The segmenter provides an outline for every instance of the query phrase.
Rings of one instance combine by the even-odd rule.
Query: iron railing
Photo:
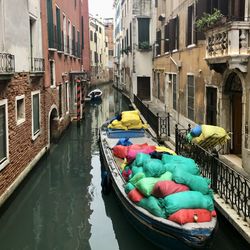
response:
[[[0,74],[7,73],[14,73],[15,69],[15,56],[8,53],[0,53]]]
[[[249,202],[250,198],[250,180],[245,177],[220,160],[219,160],[217,152],[209,152],[203,148],[196,144],[191,143],[190,144],[186,138],[189,129],[178,129],[178,126],[176,124],[176,136],[175,140],[176,144],[176,153],[192,158],[199,165],[201,173],[203,176],[211,179],[211,187],[217,195],[218,194],[225,202],[225,203],[230,205],[237,213],[240,216],[246,221],[250,219],[250,206]]]
[[[31,58],[31,72],[43,72],[45,71],[44,60],[43,58]]]
[[[145,105],[135,94],[134,96],[134,102],[136,106],[139,110],[150,126],[154,131],[159,139],[165,137],[170,136],[170,115],[171,114],[167,113],[167,116],[163,117],[159,116],[159,113],[154,114],[151,110],[150,111],[149,105]]]

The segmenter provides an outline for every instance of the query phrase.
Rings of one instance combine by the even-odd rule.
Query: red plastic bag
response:
[[[212,220],[212,212],[208,210],[204,209],[182,209],[178,211],[169,216],[168,219],[182,225],[187,223],[202,222],[208,222]]]
[[[143,194],[141,194],[136,188],[132,190],[128,193],[128,198],[132,201],[136,203],[141,201],[144,197]]]
[[[155,151],[155,146],[151,146],[146,143],[144,144],[134,144],[130,146],[128,146],[127,157],[128,162],[132,162],[136,157],[136,156],[138,153],[142,153],[149,154]]]
[[[115,145],[117,146],[114,146],[112,150],[113,150],[113,153],[115,156],[120,158],[123,159],[127,157],[128,146],[119,145]]]
[[[168,181],[158,181],[155,185],[152,192],[152,195],[156,196],[154,197],[162,198],[168,195],[179,192],[188,191],[189,189],[190,188],[185,185],[176,183],[174,181],[170,181],[166,180]]]

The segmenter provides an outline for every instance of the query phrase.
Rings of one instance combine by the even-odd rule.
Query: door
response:
[[[149,101],[150,99],[150,77],[137,77],[137,97],[141,100]]]
[[[206,124],[211,125],[217,125],[217,118],[216,120],[217,112],[217,90],[216,88],[208,87],[206,89]]]
[[[232,153],[235,154],[241,155],[242,143],[242,94],[240,93],[233,93],[232,98],[232,130],[233,134],[232,148]]]

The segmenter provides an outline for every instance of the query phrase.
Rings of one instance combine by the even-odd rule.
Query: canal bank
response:
[[[249,216],[246,221],[237,211],[233,209],[229,202],[226,202],[220,195],[215,193],[214,198],[216,208],[224,217],[239,233],[250,245],[250,227]],[[166,110],[164,106],[157,103],[147,101],[143,103],[145,103],[145,107],[147,107],[149,111],[155,114],[155,116],[167,117]],[[226,160],[227,164],[233,169],[240,174],[244,176],[248,176],[246,172],[242,169],[241,162],[236,160]],[[164,139],[164,144],[173,150],[175,150],[176,145],[175,133],[169,133],[168,140]],[[130,98],[126,93],[121,90],[117,90],[122,92],[125,97],[130,100],[134,108],[140,109]],[[222,161],[229,158],[229,157],[221,155],[220,158]],[[156,137],[159,136],[151,129],[151,133]],[[240,186],[236,187],[237,191],[240,196]],[[148,122],[146,118],[142,116],[144,121],[144,122]],[[250,188],[250,181],[249,186]],[[174,129],[171,130],[174,131]]]

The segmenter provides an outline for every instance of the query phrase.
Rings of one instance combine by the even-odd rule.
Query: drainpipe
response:
[[[171,61],[175,64],[177,71],[176,84],[178,89],[177,96],[178,101],[177,108],[178,115],[177,119],[177,123],[179,124],[180,114],[180,103],[179,99],[180,87],[180,70],[181,66],[182,66],[180,61],[176,62],[172,56],[170,54],[170,57]]]

